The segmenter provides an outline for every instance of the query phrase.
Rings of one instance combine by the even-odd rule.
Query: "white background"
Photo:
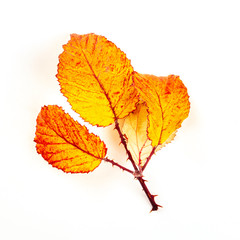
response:
[[[239,105],[239,87],[240,47],[239,26],[240,22],[239,9],[239,1],[228,0],[176,1],[134,1],[128,0],[70,1],[29,1],[2,1],[0,11],[1,33],[0,41],[1,45],[0,60],[1,73],[0,78],[1,84],[0,103],[1,107],[0,130],[0,239],[35,239],[155,239],[168,240],[172,239],[197,240],[240,239],[240,206]],[[164,207],[156,212],[149,213],[151,208],[138,182],[128,173],[103,162],[92,174],[66,174],[52,167],[36,153],[34,139],[37,115],[42,105],[57,104],[61,106],[75,118],[77,118],[60,92],[55,75],[57,71],[58,56],[62,51],[62,45],[68,41],[71,33],[85,34],[92,32],[103,35],[112,41],[126,53],[136,71],[163,76],[170,74],[180,75],[189,92],[191,104],[191,110],[189,118],[185,120],[174,141],[155,155],[146,169],[145,175],[149,189],[154,194],[158,194],[156,201]],[[109,148],[108,155],[125,165],[125,155],[118,146],[119,140],[111,128],[103,129],[90,128],[105,141]]]

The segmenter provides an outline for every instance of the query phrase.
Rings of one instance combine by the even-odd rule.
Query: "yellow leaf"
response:
[[[148,122],[147,115],[148,115],[147,111],[147,107],[142,103],[143,104],[138,104],[136,110],[123,119],[119,120],[120,128],[126,139],[127,145],[128,148],[132,155],[133,159],[137,165],[143,167],[146,162],[147,158],[149,157],[153,150],[152,141],[148,138],[147,134]],[[171,142],[175,136],[176,135],[176,131],[175,130],[165,142],[154,149],[154,153],[155,152],[159,150],[167,144]]]
[[[188,116],[190,107],[189,98],[186,88],[178,76],[170,75],[167,77],[157,77],[152,75],[140,74],[134,72],[134,84],[140,94],[140,98],[145,102],[148,108],[148,121],[149,119],[148,128],[148,137],[152,142],[152,146],[162,145],[170,139],[174,138],[174,132],[180,127],[182,122]]]
[[[91,133],[89,133],[86,127],[81,125],[75,121],[59,107],[55,105],[49,105],[42,108],[37,118],[36,134],[35,139],[37,152],[54,167],[63,170],[64,172],[79,173],[87,173],[94,170],[101,163],[101,159],[105,157],[107,149],[106,148],[104,142],[101,141],[99,137]]]
[[[107,126],[111,124],[117,119],[123,118],[133,111],[138,100],[136,89],[132,85],[132,76],[133,70],[130,61],[122,51],[113,43],[107,40],[105,37],[93,34],[80,35],[72,34],[69,42],[63,46],[64,51],[59,57],[58,73],[57,76],[61,87],[61,91],[67,98],[73,109],[86,121],[94,125],[103,126]]]
[[[123,119],[119,121],[120,125],[120,128],[122,132],[126,138],[127,146],[130,151],[132,155],[133,159],[137,165],[142,166],[143,166],[147,158],[151,152],[153,148],[150,141],[147,136],[147,123],[148,125],[147,116],[147,107],[143,104],[138,104],[136,110]]]

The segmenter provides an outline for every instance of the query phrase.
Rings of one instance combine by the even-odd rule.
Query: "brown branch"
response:
[[[137,177],[138,180],[142,187],[150,202],[152,206],[152,210],[150,211],[157,211],[159,207],[163,207],[162,206],[157,204],[155,201],[155,199],[154,198],[158,195],[152,195],[148,189],[145,183],[146,179],[145,181],[142,177]]]
[[[135,173],[139,173],[139,170],[137,166],[134,161],[131,153],[128,149],[126,141],[120,129],[119,124],[117,118],[115,121],[115,129],[117,130],[121,140],[121,142],[123,145],[127,153],[128,157],[128,158],[131,162],[134,168],[135,172]]]
[[[104,162],[109,162],[110,163],[114,166],[116,166],[123,170],[128,172],[132,174],[134,174],[134,172],[127,168],[119,164],[112,160],[107,158],[103,158],[102,160],[106,161]]]

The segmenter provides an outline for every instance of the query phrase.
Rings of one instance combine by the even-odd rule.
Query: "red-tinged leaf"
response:
[[[105,157],[107,149],[106,148],[104,142],[101,141],[99,137],[89,132],[86,127],[81,125],[76,121],[74,120],[59,107],[55,105],[49,105],[42,108],[37,118],[36,134],[35,139],[37,152],[54,167],[63,170],[64,172],[79,173],[87,173],[94,170],[101,163],[101,159]]]

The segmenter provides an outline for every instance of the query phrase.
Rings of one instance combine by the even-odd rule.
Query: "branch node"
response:
[[[128,156],[128,158],[131,162],[134,169],[134,171],[132,171],[132,173],[137,180],[138,180],[142,187],[152,206],[152,210],[150,211],[154,211],[158,210],[158,207],[162,207],[156,203],[154,197],[155,196],[151,194],[147,187],[145,183],[146,180],[143,179],[143,175],[142,173],[147,164],[151,157],[154,153],[155,149],[155,146],[152,150],[149,156],[148,157],[146,162],[143,167],[139,166],[137,166],[133,159],[132,155],[127,146],[127,140],[121,130],[118,122],[116,118],[115,121],[115,129],[118,131],[119,135],[119,136]]]

